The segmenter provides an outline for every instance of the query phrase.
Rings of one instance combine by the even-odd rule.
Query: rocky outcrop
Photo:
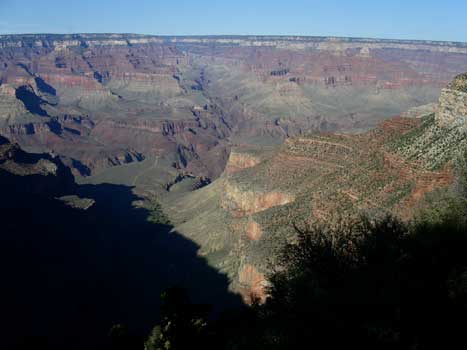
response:
[[[233,216],[238,217],[249,215],[263,211],[275,206],[281,206],[290,203],[294,201],[294,196],[290,194],[276,191],[266,192],[262,192],[251,190],[243,190],[227,181],[225,184],[224,191],[222,198],[221,205],[224,209],[228,210]]]
[[[259,272],[254,266],[249,264],[245,264],[240,270],[239,275],[239,280],[240,286],[239,290],[243,298],[246,303],[250,304],[255,301],[264,302],[267,296],[265,289],[267,283],[265,275]]]
[[[33,122],[29,123],[11,124],[4,128],[3,132],[13,138],[16,138],[17,136],[32,135],[42,135],[50,133],[59,133],[61,128],[58,123],[50,122]]]
[[[68,195],[60,197],[57,199],[60,201],[68,207],[75,209],[81,210],[85,211],[89,209],[95,204],[95,200],[94,199],[86,198],[80,198],[79,196],[75,195]]]
[[[453,80],[448,86],[449,89],[455,90],[467,93],[467,73],[463,73],[454,78]]]
[[[439,99],[438,110],[436,113],[436,120],[439,125],[443,127],[456,126],[462,126],[467,131],[467,75],[463,74],[455,78],[452,83],[448,85],[448,87],[442,90],[441,95]]]
[[[50,197],[61,195],[74,189],[74,178],[69,169],[61,162],[59,158],[46,154],[31,154],[24,151],[16,144],[10,142],[2,137],[3,142],[0,142],[0,173],[1,183],[6,190],[10,185],[19,193],[24,193],[30,195],[38,195]]]
[[[409,133],[407,139],[398,148],[398,152],[403,155],[408,159],[416,159],[428,169],[437,171],[443,168],[447,162],[457,159],[467,145],[467,93],[465,92],[467,83],[467,74],[462,74],[455,78],[446,88],[442,90],[436,112],[425,116],[421,121],[422,133]]]
[[[12,86],[8,84],[0,84],[0,124],[3,120],[14,119],[14,118],[27,113],[27,111],[24,105],[21,101],[16,98],[16,89]]]
[[[78,87],[91,92],[96,92],[104,90],[103,88],[94,78],[85,76],[80,76],[69,74],[61,74],[45,73],[40,75],[46,82],[53,86],[58,86],[64,88],[71,88]]]
[[[260,239],[263,235],[263,231],[260,225],[252,219],[250,219],[248,224],[246,228],[246,233],[249,239],[253,240],[251,241],[256,241]]]
[[[239,153],[233,150],[230,154],[229,159],[226,166],[225,173],[229,174],[248,168],[253,167],[257,165],[261,162],[261,159],[252,155],[245,153]]]
[[[294,201],[294,196],[290,194],[276,191],[267,192],[263,192],[251,190],[243,190],[227,181],[224,186],[224,191],[221,204],[223,208],[229,211],[233,216],[240,217],[257,213],[273,207],[287,204]]]

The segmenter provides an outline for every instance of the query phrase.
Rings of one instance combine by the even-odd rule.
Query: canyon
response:
[[[60,301],[51,314],[67,319],[63,333],[82,327],[90,334],[116,320],[129,321],[137,314],[141,330],[154,323],[155,297],[166,284],[177,283],[192,287],[196,301],[230,305],[266,299],[267,278],[278,249],[293,238],[294,227],[323,222],[331,223],[363,215],[380,216],[390,213],[408,221],[421,209],[430,205],[426,198],[438,191],[450,191],[456,186],[458,158],[467,147],[467,76],[467,43],[450,42],[290,36],[230,36],[168,37],[125,34],[0,35],[0,173],[5,194],[2,203],[2,221],[8,222],[9,238],[3,256],[22,262],[22,245],[27,245],[34,257],[48,266],[62,259],[77,276],[78,283],[61,270],[52,274],[57,281],[66,280],[67,297],[80,299],[76,294],[83,293],[84,301],[67,316],[63,313],[59,287],[49,296],[44,288],[40,294],[51,303],[54,296]],[[20,264],[23,280],[12,279],[27,290],[32,258]],[[86,325],[96,305],[102,305],[106,316]],[[120,287],[125,303],[116,294],[107,302],[105,292],[112,286]],[[26,325],[32,329],[40,320],[31,315]],[[85,287],[78,284],[90,278],[92,282]],[[38,232],[50,232],[41,237],[33,235]],[[100,293],[92,299],[94,286]],[[37,314],[45,311],[35,306]]]
[[[123,34],[78,34],[74,35],[9,35],[0,37],[0,133],[32,152],[52,152],[63,158],[77,177],[104,177],[115,182],[131,184],[132,179],[112,167],[159,159],[158,169],[149,170],[147,176],[157,176],[162,184],[171,182],[181,174],[214,180],[222,174],[232,147],[251,144],[274,147],[288,138],[314,130],[348,132],[360,132],[376,126],[382,119],[400,114],[410,108],[436,101],[440,90],[456,75],[463,72],[467,64],[467,45],[463,43],[314,37],[163,37]],[[140,186],[151,190],[152,184],[145,180]]]

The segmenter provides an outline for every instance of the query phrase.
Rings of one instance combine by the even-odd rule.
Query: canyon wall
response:
[[[156,166],[163,167],[170,183],[177,172],[214,179],[222,173],[231,149],[243,145],[275,146],[287,139],[313,130],[330,131],[362,131],[376,125],[383,119],[424,103],[434,102],[440,88],[467,65],[467,45],[462,43],[445,42],[309,37],[163,37],[125,34],[76,34],[72,35],[0,35],[0,132],[32,151],[54,153],[88,169],[85,174],[96,176],[114,166],[156,158],[164,159]],[[255,165],[256,160],[249,156],[239,157],[232,153],[229,171],[234,172],[242,168]],[[130,184],[131,178],[117,179]],[[74,174],[84,174],[76,168]]]

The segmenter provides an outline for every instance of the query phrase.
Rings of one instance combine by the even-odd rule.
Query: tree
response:
[[[467,227],[463,218],[447,215],[433,223],[429,220],[404,223],[390,216],[372,220],[364,218],[331,226],[319,225],[297,228],[296,239],[284,247],[278,259],[276,269],[270,276],[269,298],[260,311],[264,316],[262,335],[265,343],[271,334],[275,334],[276,347],[282,349],[295,348],[302,344],[309,344],[317,348],[330,347],[356,346],[360,349],[428,349],[444,347],[456,342],[464,342],[462,326],[467,323]]]
[[[145,343],[145,350],[160,350],[197,348],[203,345],[207,340],[207,318],[210,308],[204,305],[192,304],[186,290],[178,287],[168,289],[161,294],[162,305],[162,322],[154,328]]]

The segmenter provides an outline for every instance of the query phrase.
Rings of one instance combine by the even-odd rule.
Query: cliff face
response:
[[[257,165],[261,162],[261,159],[252,155],[245,153],[240,153],[233,151],[230,154],[225,170],[226,173],[232,173],[248,168],[253,167]]]
[[[447,88],[443,89],[440,96],[438,110],[436,114],[436,120],[438,124],[444,127],[450,127],[454,124],[459,124],[466,128],[467,126],[467,75],[463,74],[456,77],[451,84],[449,84]]]
[[[1,117],[0,123],[3,124],[7,119],[14,118],[21,115],[27,113],[24,104],[15,97],[16,91],[13,87],[6,84],[2,84],[4,85],[0,85],[0,119]]]
[[[231,183],[227,182],[224,188],[221,204],[222,207],[232,213],[233,216],[239,217],[254,214],[268,209],[272,207],[284,205],[293,201],[294,197],[290,194],[278,192],[265,192],[242,190]]]
[[[322,50],[332,49],[336,51],[351,49],[358,49],[363,52],[362,55],[367,55],[369,50],[379,48],[417,50],[423,50],[437,52],[456,52],[463,53],[467,52],[467,47],[466,43],[419,40],[375,39],[361,38],[329,37],[283,36],[232,36],[228,37],[192,36],[164,37],[130,34],[87,34],[49,35],[0,35],[0,48],[52,48],[59,51],[74,47],[112,47],[116,48],[123,46],[171,43],[192,44],[239,46],[249,46],[287,48],[302,50],[308,48],[318,48]]]

